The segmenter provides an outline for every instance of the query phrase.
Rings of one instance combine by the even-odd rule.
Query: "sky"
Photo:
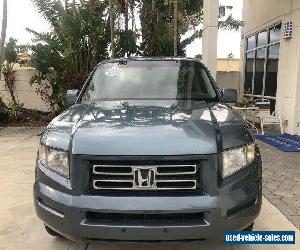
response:
[[[232,51],[234,58],[240,58],[240,47],[241,35],[241,31],[237,31],[219,30],[218,35],[218,58],[227,58]],[[242,20],[242,14],[243,0],[219,0],[220,4],[222,5],[229,6],[233,6],[232,14],[234,18],[241,20]],[[198,54],[202,54],[202,42],[201,38],[196,40],[187,49],[187,56],[192,57]]]
[[[8,0],[8,16],[7,39],[10,37],[13,37],[17,39],[19,44],[30,44],[33,37],[30,33],[25,30],[27,27],[39,32],[49,31],[50,28],[48,24],[43,18],[36,10],[30,0]],[[218,34],[218,58],[227,58],[228,54],[232,52],[235,58],[240,58],[240,43],[241,35],[240,31],[225,31],[221,30]],[[229,5],[233,6],[232,13],[234,17],[238,19],[242,19],[242,0],[220,0],[220,4],[225,5]],[[196,39],[187,49],[187,56],[192,57],[198,54],[202,54],[202,48],[201,39]],[[3,0],[0,0],[0,20],[2,20],[2,8]]]

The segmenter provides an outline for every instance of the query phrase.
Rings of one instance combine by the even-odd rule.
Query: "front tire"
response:
[[[59,237],[63,238],[63,236],[52,229],[46,225],[43,226],[45,226],[45,230],[46,230],[48,234],[54,237]]]
[[[247,227],[241,231],[253,231],[253,229],[254,223],[253,223]]]

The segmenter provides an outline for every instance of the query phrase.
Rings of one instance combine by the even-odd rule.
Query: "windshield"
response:
[[[109,100],[205,100],[216,100],[217,96],[210,79],[202,65],[200,63],[187,61],[120,61],[122,62],[107,63],[100,65],[94,73],[91,80],[82,97],[82,102],[86,103]]]

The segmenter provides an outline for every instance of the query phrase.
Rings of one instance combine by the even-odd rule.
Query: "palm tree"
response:
[[[132,0],[130,4],[130,8],[132,23],[131,22],[132,26],[131,28],[133,32],[135,29],[135,12],[134,14],[135,5],[134,7],[135,2],[136,1]]]
[[[174,56],[175,58],[178,54],[178,48],[177,44],[178,36],[178,0],[174,0]]]
[[[152,0],[152,10],[154,13],[156,5],[156,0]]]
[[[3,0],[3,9],[2,26],[1,36],[0,53],[0,79],[1,77],[1,73],[3,58],[4,50],[4,46],[6,38],[7,22],[7,0]]]
[[[73,0],[72,5],[73,15],[75,15],[76,8],[76,4],[75,0]]]
[[[114,58],[115,56],[115,50],[114,33],[114,17],[113,4],[113,0],[109,0],[109,9],[110,23],[111,39],[111,58]]]

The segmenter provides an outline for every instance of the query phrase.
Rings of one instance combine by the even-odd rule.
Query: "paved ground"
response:
[[[296,227],[300,228],[300,153],[289,153],[283,152],[269,145],[262,142],[258,141],[260,148],[262,156],[263,164],[263,192],[264,196],[284,214]]]
[[[300,240],[297,240],[297,245],[288,247],[279,245],[275,246],[236,246],[210,245],[194,245],[178,244],[174,245],[162,244],[107,244],[77,244],[67,240],[57,239],[52,238],[44,231],[42,223],[35,215],[32,198],[32,186],[34,179],[34,161],[38,143],[38,136],[40,129],[16,128],[0,129],[0,174],[1,178],[0,185],[0,249],[142,249],[215,249],[287,249],[300,249]],[[294,175],[289,171],[282,170],[286,165],[289,169],[293,169],[293,164],[285,164],[286,159],[279,155],[279,153],[268,147],[262,146],[263,156],[266,161],[264,176],[265,179],[264,190],[275,181],[280,180],[284,183],[288,183],[291,178],[295,180]],[[264,199],[261,213],[256,222],[255,230],[287,230],[296,231],[296,239],[300,238],[299,230],[280,213],[271,203]],[[286,196],[282,193],[276,195],[281,195],[280,200],[284,201],[283,197],[287,197],[289,192],[287,191]],[[282,185],[278,185],[274,192],[279,192]],[[295,155],[289,155],[289,159],[293,161]],[[290,173],[285,175],[281,172]],[[283,175],[285,178],[278,178]],[[274,176],[280,176],[275,179]],[[284,204],[290,204],[290,202]]]

